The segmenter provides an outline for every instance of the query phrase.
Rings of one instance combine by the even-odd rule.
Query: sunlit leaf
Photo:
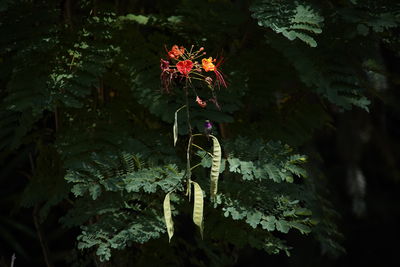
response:
[[[204,202],[203,197],[203,193],[201,188],[198,183],[192,181],[191,183],[194,185],[194,200],[193,219],[194,223],[199,227],[201,236],[203,239],[203,206]]]
[[[175,111],[174,118],[173,130],[174,142],[174,146],[175,146],[178,139],[178,118],[177,116],[179,111],[187,106],[185,105],[181,107]]]
[[[290,228],[290,226],[287,221],[283,220],[277,220],[276,223],[276,229],[281,232],[284,233],[288,233]]]
[[[307,225],[296,222],[289,222],[289,225],[294,228],[298,229],[302,234],[307,234],[311,232],[311,228],[308,226]]]
[[[174,229],[171,211],[170,200],[170,193],[167,193],[164,200],[163,205],[164,214],[165,222],[169,238],[169,242],[170,241],[174,233]]]
[[[218,140],[215,136],[210,135],[213,141],[213,154],[211,172],[210,177],[211,181],[210,188],[210,197],[213,201],[217,193],[218,187],[218,182],[219,174],[221,163],[221,147]]]
[[[173,130],[174,142],[174,146],[175,146],[178,139],[178,123],[177,114],[179,110],[178,109],[175,113],[174,118]]]

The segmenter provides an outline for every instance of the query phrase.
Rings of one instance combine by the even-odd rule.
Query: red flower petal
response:
[[[179,47],[176,45],[172,46],[172,47],[170,51],[168,51],[168,56],[173,59],[178,58],[183,54],[185,50],[183,46]]]
[[[193,66],[193,62],[190,60],[184,60],[186,61],[181,61],[176,64],[176,66],[179,72],[186,76],[187,76],[190,71],[192,70]]]

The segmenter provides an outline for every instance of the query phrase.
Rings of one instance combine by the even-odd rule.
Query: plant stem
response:
[[[42,250],[42,251],[46,265],[48,267],[53,267],[53,266],[49,258],[49,250],[47,244],[45,240],[41,229],[40,226],[38,218],[39,207],[38,204],[36,204],[33,211],[33,217],[34,223],[38,237]]]
[[[192,140],[193,136],[192,129],[190,121],[190,116],[188,94],[188,89],[187,84],[184,89],[185,89],[186,99],[186,105],[187,123],[188,127],[189,139],[186,153],[187,161],[187,190],[186,194],[188,195],[190,202],[191,192],[191,168],[190,164],[191,154]]]
[[[186,108],[188,128],[189,136],[191,138],[193,136],[192,129],[190,121],[189,101],[188,94],[189,94],[187,85],[185,86],[186,100],[186,104],[187,110]]]
[[[191,170],[192,170],[201,165],[201,162],[197,164],[192,167],[191,166]]]
[[[185,105],[182,106],[178,109],[175,111],[178,112],[187,106]]]
[[[10,267],[14,267],[14,264],[16,259],[15,252],[12,256],[11,260],[11,264]]]
[[[205,152],[212,157],[213,157],[213,154],[207,151],[201,147],[193,143],[192,142],[192,146],[194,146],[201,150]]]

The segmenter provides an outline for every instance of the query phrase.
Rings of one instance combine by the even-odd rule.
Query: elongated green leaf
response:
[[[307,234],[311,232],[311,228],[308,226],[304,224],[296,222],[289,222],[289,225],[294,228],[298,229],[302,234]]]
[[[218,140],[215,136],[210,135],[213,141],[213,154],[211,170],[210,179],[210,197],[212,201],[215,197],[217,193],[218,189],[218,182],[219,174],[221,163],[221,147]]]
[[[201,236],[203,239],[203,204],[204,206],[203,199],[203,193],[201,188],[198,184],[198,183],[192,181],[192,183],[194,186],[194,200],[193,219],[194,223],[199,227]]]
[[[174,146],[176,146],[176,143],[178,139],[178,121],[177,116],[179,109],[175,112],[174,118],[173,131],[174,142]]]
[[[174,233],[174,229],[171,211],[170,200],[170,193],[167,193],[164,200],[163,204],[164,216],[167,230],[169,238],[169,242],[170,241]]]
[[[175,146],[178,139],[178,118],[177,116],[179,111],[187,106],[185,105],[181,107],[175,111],[174,118],[173,130],[174,142],[174,146]]]

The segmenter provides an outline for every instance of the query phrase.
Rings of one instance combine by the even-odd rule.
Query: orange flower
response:
[[[207,58],[209,59],[203,58],[202,61],[202,65],[203,69],[207,72],[210,71],[215,71],[216,69],[215,65],[212,63],[215,62],[215,58],[213,61],[212,57]]]
[[[179,47],[176,45],[174,45],[168,53],[168,56],[171,58],[179,58],[179,56],[180,56],[184,53],[185,49],[183,46]]]
[[[196,101],[200,107],[204,108],[207,104],[206,101],[204,101],[197,96],[196,99]]]

